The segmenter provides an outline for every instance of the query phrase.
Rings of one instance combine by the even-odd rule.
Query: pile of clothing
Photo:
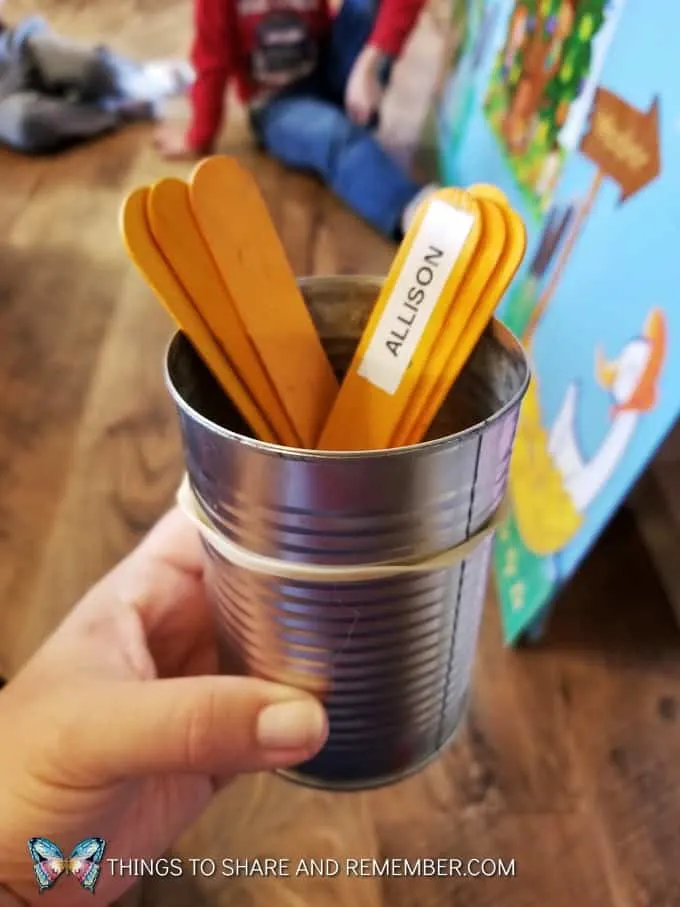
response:
[[[168,98],[185,91],[194,78],[191,69],[186,63],[174,61],[135,62],[103,46],[84,45],[56,34],[42,18],[31,17],[12,27],[0,21],[0,143],[25,154],[48,154],[112,131],[132,121],[155,119],[159,114],[159,105]]]

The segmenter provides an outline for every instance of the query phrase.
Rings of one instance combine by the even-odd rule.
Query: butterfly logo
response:
[[[106,842],[103,838],[95,837],[86,838],[75,846],[70,857],[66,858],[59,847],[47,838],[33,837],[28,842],[28,849],[34,865],[34,869],[40,894],[52,888],[63,874],[74,876],[82,887],[93,894],[101,871],[101,864],[106,847]]]

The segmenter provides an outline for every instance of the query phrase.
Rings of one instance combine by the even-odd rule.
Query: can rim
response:
[[[521,385],[512,397],[489,417],[459,432],[419,443],[393,448],[352,451],[334,450],[311,450],[281,445],[246,436],[213,422],[189,404],[176,387],[170,374],[169,364],[172,351],[183,335],[181,330],[175,331],[166,347],[164,358],[164,374],[166,387],[177,406],[205,429],[217,436],[277,457],[298,461],[321,460],[329,461],[389,458],[425,453],[433,453],[440,449],[449,449],[473,438],[504,417],[509,412],[520,405],[525,395],[531,379],[531,369],[527,353],[514,333],[494,316],[489,325],[495,336],[505,348],[514,347],[524,361],[525,372]],[[375,283],[378,289],[385,279],[377,275],[319,275],[298,278],[298,285],[302,288],[321,283],[325,285],[362,282]]]

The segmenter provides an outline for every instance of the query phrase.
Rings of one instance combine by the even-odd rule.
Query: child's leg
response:
[[[370,37],[378,9],[378,0],[343,0],[341,8],[334,20],[325,63],[326,76],[331,94],[339,103],[343,102],[346,84],[355,61]]]
[[[27,42],[27,49],[34,66],[39,85],[45,92],[57,94],[72,93],[82,100],[93,102],[106,101],[112,107],[115,100],[152,103],[184,89],[190,76],[179,64],[171,62],[163,64],[139,64],[103,46],[95,46],[79,43],[46,30],[30,36]]]
[[[89,46],[64,39],[46,29],[38,33],[30,36],[27,41],[27,49],[39,83],[45,92],[56,94],[73,91],[81,94],[83,87],[87,87],[91,71],[97,68],[97,50]]]
[[[353,210],[389,238],[397,238],[401,231],[402,216],[411,201],[418,195],[420,188],[386,153],[369,132],[353,124],[340,108],[327,101],[311,96],[289,96],[273,100],[252,115],[253,125],[264,148],[283,163],[294,168],[311,170],[323,179],[331,190]]]
[[[0,143],[27,154],[42,154],[55,151],[72,142],[96,137],[114,128],[120,121],[117,116],[91,105],[73,103],[63,99],[47,97],[34,92],[18,92],[0,100]]]

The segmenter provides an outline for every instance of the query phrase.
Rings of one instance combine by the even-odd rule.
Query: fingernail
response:
[[[256,729],[258,743],[264,748],[269,749],[312,750],[323,743],[327,729],[325,713],[320,703],[311,698],[283,702],[270,705],[259,714]]]

